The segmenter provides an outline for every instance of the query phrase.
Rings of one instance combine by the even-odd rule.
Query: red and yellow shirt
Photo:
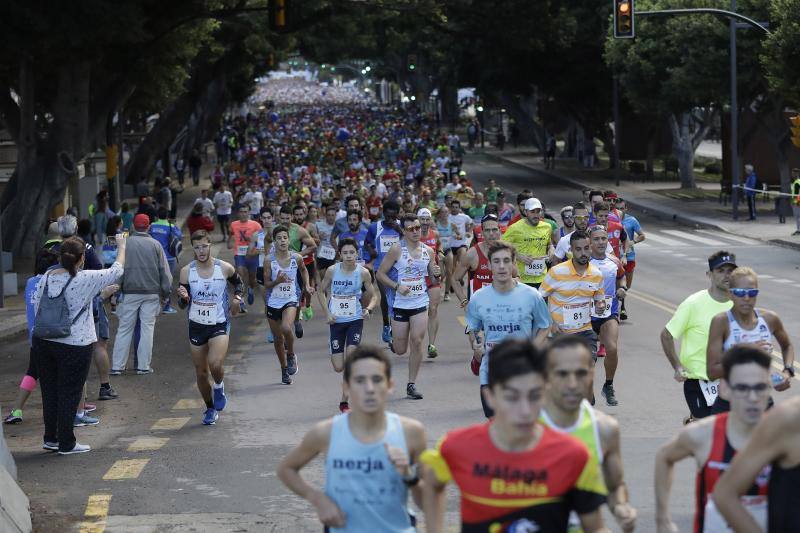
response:
[[[570,510],[582,514],[593,512],[605,502],[605,495],[594,491],[603,476],[596,463],[589,461],[589,453],[585,445],[574,437],[543,427],[542,437],[533,449],[522,452],[508,452],[498,449],[492,441],[489,432],[490,422],[450,431],[439,443],[436,449],[423,452],[422,461],[432,468],[441,483],[454,481],[461,491],[462,533],[483,532],[500,533],[512,531],[538,531],[542,533],[566,531]]]

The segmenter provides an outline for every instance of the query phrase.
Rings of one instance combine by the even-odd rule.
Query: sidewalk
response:
[[[0,309],[0,341],[27,331],[27,324],[24,291],[15,296],[9,296],[4,299],[4,308]],[[188,237],[184,228],[186,220],[192,209],[195,199],[200,196],[200,191],[205,188],[210,189],[211,185],[207,178],[213,170],[212,162],[216,158],[209,156],[209,163],[205,163],[201,168],[199,186],[194,186],[188,176],[184,186],[184,191],[178,195],[178,206],[175,223],[184,233],[184,237]],[[122,199],[133,206],[138,206],[138,198]],[[31,276],[30,272],[18,272],[19,277],[26,280]]]
[[[771,199],[765,204],[759,195],[757,206],[760,216],[756,221],[747,221],[747,203],[739,202],[739,221],[733,221],[730,198],[724,206],[719,200],[721,186],[717,183],[698,182],[698,191],[682,191],[677,180],[662,180],[657,174],[656,181],[634,181],[627,171],[623,171],[620,184],[616,186],[612,171],[605,169],[590,169],[580,168],[575,160],[556,160],[556,169],[545,169],[540,154],[530,147],[508,148],[502,152],[493,147],[486,147],[482,153],[489,157],[535,170],[548,175],[578,189],[612,189],[627,201],[628,205],[640,211],[689,226],[711,228],[738,235],[800,250],[800,236],[791,235],[796,229],[792,217],[787,217],[786,224],[780,224],[774,210],[774,203]]]

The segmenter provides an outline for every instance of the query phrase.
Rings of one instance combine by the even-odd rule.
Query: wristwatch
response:
[[[418,484],[420,480],[418,473],[417,465],[412,463],[409,467],[408,474],[402,477],[403,483],[408,487],[412,487]]]
[[[795,377],[795,370],[793,366],[790,366],[788,365],[784,367],[784,371],[788,372],[791,377]]]

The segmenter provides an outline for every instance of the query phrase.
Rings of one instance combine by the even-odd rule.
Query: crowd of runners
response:
[[[178,305],[188,310],[189,346],[205,408],[203,424],[214,425],[227,402],[222,380],[232,314],[265,312],[265,340],[273,345],[281,383],[293,386],[302,365],[303,322],[327,321],[332,370],[342,374],[342,387],[330,393],[342,414],[318,423],[284,459],[277,472],[287,487],[312,503],[322,523],[332,531],[414,531],[417,520],[408,502],[408,491],[424,513],[427,531],[442,531],[446,510],[445,487],[452,481],[460,490],[462,531],[605,531],[600,507],[606,503],[622,530],[634,530],[637,514],[629,501],[622,465],[619,423],[594,405],[619,406],[614,380],[621,364],[619,321],[628,319],[624,300],[634,281],[637,244],[647,238],[640,224],[613,191],[590,191],[550,213],[534,191],[524,190],[511,199],[492,181],[480,191],[458,164],[459,137],[439,132],[424,114],[366,103],[270,106],[227,120],[220,131],[210,193],[197,200],[216,216],[218,230],[191,232],[191,259],[179,270]],[[655,476],[658,531],[677,531],[668,512],[673,463],[690,456],[697,462],[696,531],[727,531],[726,520],[740,530],[800,531],[795,504],[800,498],[800,401],[783,401],[765,418],[771,392],[787,389],[794,375],[794,349],[777,313],[755,309],[759,276],[724,250],[708,258],[709,288],[688,297],[662,331],[661,343],[676,380],[683,383],[688,412],[685,428],[657,452]],[[437,359],[438,307],[451,300],[465,309],[464,347],[465,370],[477,376],[475,387],[487,422],[448,432],[432,450],[422,422],[385,411],[394,383],[388,352],[409,358],[404,391],[409,400],[424,400],[423,358]],[[318,454],[325,454],[325,488],[313,487],[299,473]],[[364,321],[374,314],[382,322],[381,339],[364,339]],[[773,338],[781,348],[782,372],[771,371]],[[218,242],[233,250],[233,265],[213,255]],[[285,83],[272,93],[286,100],[293,86]],[[603,380],[595,399],[594,379]]]

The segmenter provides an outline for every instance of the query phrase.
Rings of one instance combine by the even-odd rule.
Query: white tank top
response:
[[[263,267],[264,262],[264,258],[263,253],[264,255],[265,234],[264,230],[260,230],[257,234],[256,246],[255,247],[258,254],[258,266]]]
[[[289,266],[285,268],[281,267],[276,257],[272,256],[271,264],[271,281],[275,281],[279,273],[282,272],[286,275],[287,280],[271,288],[267,300],[267,306],[275,308],[281,308],[290,303],[297,303],[297,285],[298,263],[294,254],[292,254],[290,259]]]
[[[769,349],[765,350],[770,354],[772,350],[772,334],[766,321],[756,309],[755,311],[757,318],[757,324],[754,329],[746,330],[742,328],[735,318],[731,311],[727,311],[729,333],[724,342],[723,349],[727,350],[733,346],[746,343],[753,344],[760,344],[764,342],[769,344]]]
[[[401,254],[393,267],[396,271],[398,283],[410,289],[407,295],[402,295],[396,291],[394,297],[393,306],[402,309],[417,309],[428,305],[429,301],[425,277],[428,273],[428,267],[430,260],[428,249],[421,244],[419,248],[421,254],[419,258],[414,258],[403,240],[401,242]]]
[[[195,260],[190,263],[188,279],[189,283],[191,304],[189,310],[189,320],[195,323],[205,325],[212,325],[227,322],[228,305],[227,282],[224,276],[219,260],[215,259],[213,272],[210,278],[200,277]]]

